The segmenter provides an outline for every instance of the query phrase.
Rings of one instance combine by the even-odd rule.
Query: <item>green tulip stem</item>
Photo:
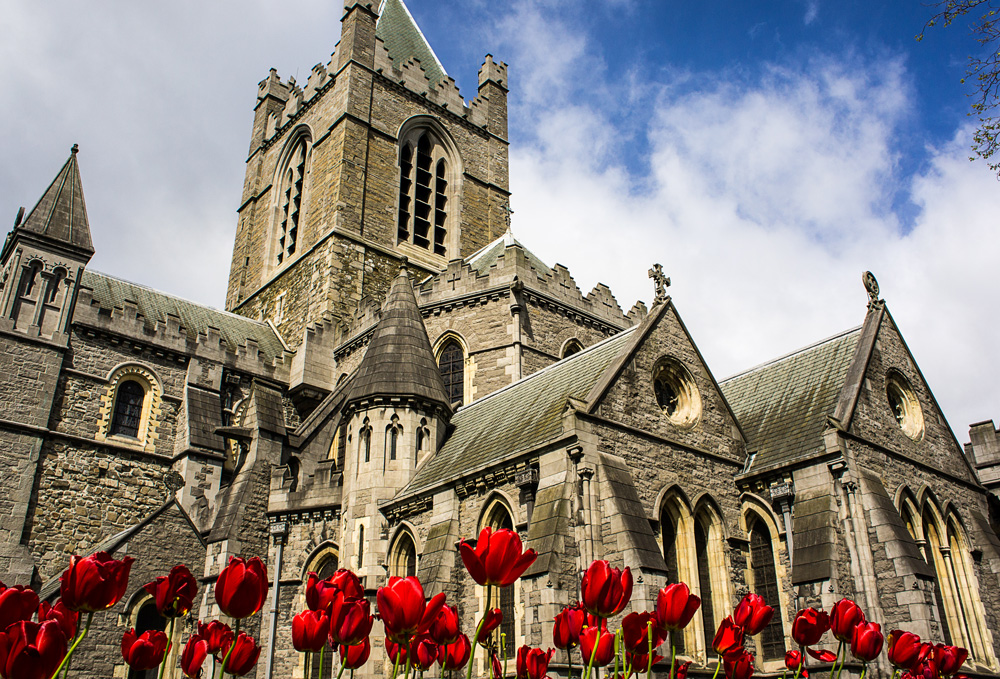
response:
[[[506,654],[506,634],[502,632],[500,636],[501,640],[501,651],[503,659],[503,676],[505,679],[508,665],[508,658]]]
[[[833,679],[834,675],[834,672],[837,668],[840,657],[844,649],[844,642],[840,641],[838,646],[837,653],[829,674],[828,679]],[[839,672],[838,675],[839,678]]]
[[[712,679],[716,679],[719,673],[719,672],[723,665],[723,660],[720,654],[718,657],[718,661],[717,666],[715,672]],[[783,678],[784,679],[784,675]]]
[[[341,679],[341,677],[344,671],[346,666],[345,666],[342,661],[340,669],[338,672],[337,679]],[[324,647],[325,649],[325,645],[324,643]],[[319,675],[322,676],[322,674]],[[322,654],[322,649],[321,652]]]
[[[397,647],[396,657],[393,664],[393,671],[391,679],[396,679],[397,673],[398,673],[400,653],[401,649]]]
[[[653,623],[650,619],[647,623],[648,650],[647,679],[652,679],[651,672],[653,661]],[[673,679],[673,677],[669,678]]]
[[[587,669],[585,676],[584,674],[585,679],[589,679],[591,674],[597,651],[601,635],[601,627],[604,619],[598,619],[597,624],[597,633]]]
[[[409,649],[409,644],[407,644],[407,661],[405,671],[405,675],[406,679],[409,679],[409,677],[412,665]]]
[[[618,672],[619,654],[619,636],[620,630],[615,632],[614,643],[614,669],[612,679],[617,679]]]
[[[671,663],[670,670],[669,679],[675,679],[675,667],[676,649],[675,645],[671,639]]]
[[[836,679],[840,679],[840,675],[846,662],[847,648],[844,649],[843,657],[840,662],[839,668],[837,672]],[[841,646],[844,646],[844,642],[841,642]],[[865,675],[862,673],[862,677]]]
[[[799,679],[802,669],[804,665],[805,647],[800,645],[800,660],[796,668],[796,671],[793,679]]]
[[[87,621],[83,632],[79,633],[66,655],[52,676],[54,677],[58,675],[60,670],[63,670],[65,666],[64,679],[68,676],[69,666],[70,659],[79,644],[87,634],[89,630],[94,614],[94,612],[92,611],[88,613]]]
[[[321,677],[323,676],[323,672],[324,660],[325,649],[327,644],[325,640],[319,653],[319,669],[318,676]]]
[[[485,614],[479,622],[477,627],[476,634],[472,642],[472,646],[470,656],[468,663],[467,679],[471,679],[471,678],[478,641],[479,636],[485,621]],[[487,611],[489,604],[489,586],[487,586]]]
[[[235,627],[233,642],[231,644],[222,662],[222,679],[224,679],[229,658],[233,650],[234,650],[239,633],[240,619],[236,619],[234,627]]]
[[[215,679],[215,677],[217,662],[215,656],[213,656],[215,655],[211,656],[212,660],[212,672],[211,679]]]
[[[173,644],[174,626],[176,618],[172,617],[170,619],[170,623],[168,639],[168,645],[162,661],[159,673],[159,679],[163,679],[164,673]]]
[[[867,672],[868,667],[868,663],[864,663],[863,669],[859,679],[864,679]]]

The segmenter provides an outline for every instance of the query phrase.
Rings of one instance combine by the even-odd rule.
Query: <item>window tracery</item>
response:
[[[278,188],[275,199],[275,220],[273,250],[273,265],[278,268],[290,261],[299,249],[300,231],[307,187],[310,160],[311,138],[308,132],[303,130],[297,134],[287,148],[280,170],[275,182]]]

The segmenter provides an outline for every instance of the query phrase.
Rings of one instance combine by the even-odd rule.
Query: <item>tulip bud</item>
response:
[[[354,645],[341,645],[339,649],[342,665],[346,668],[351,670],[358,669],[366,663],[370,656],[371,648],[369,638],[365,637],[361,643]]]
[[[189,637],[181,655],[181,669],[185,676],[191,679],[197,679],[200,677],[202,668],[205,660],[208,654],[208,645],[206,641],[196,633]]]
[[[853,637],[854,628],[858,625],[865,622],[865,616],[861,609],[854,601],[844,598],[834,604],[830,614],[830,628],[834,637],[840,641],[849,644]]]
[[[122,656],[129,667],[136,671],[143,671],[152,669],[161,664],[166,653],[168,642],[166,635],[162,631],[156,630],[147,631],[138,636],[133,628],[123,634],[121,645]]]
[[[481,585],[496,585],[504,588],[514,583],[537,558],[537,552],[533,549],[522,550],[522,542],[517,533],[509,529],[500,529],[495,531],[487,526],[481,532],[474,548],[463,540],[459,546],[462,558],[467,570],[476,582]]]
[[[60,596],[63,602],[70,610],[93,612],[107,609],[115,605],[124,595],[127,589],[130,570],[134,559],[128,556],[119,561],[113,559],[104,551],[87,557],[71,556],[69,566],[60,578],[61,584]]]
[[[294,617],[292,621],[292,638],[294,648],[300,652],[311,652],[316,653],[322,650],[330,633],[330,618],[325,612],[306,610]]]
[[[594,560],[584,574],[581,585],[583,604],[590,613],[601,618],[608,618],[618,614],[627,606],[631,598],[633,583],[631,572],[627,566],[623,571],[612,567],[607,560]]]
[[[801,610],[796,615],[792,627],[792,636],[798,646],[812,646],[819,642],[824,633],[830,629],[829,615],[824,611],[818,611],[812,607]]]
[[[659,627],[669,631],[683,629],[688,625],[701,604],[701,598],[691,593],[686,583],[675,583],[666,586],[658,593],[656,608],[656,618]]]
[[[874,660],[881,652],[884,640],[879,623],[862,622],[854,627],[851,643],[851,652],[854,657],[866,663]]]

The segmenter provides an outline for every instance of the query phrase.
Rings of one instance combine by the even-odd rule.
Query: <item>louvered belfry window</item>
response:
[[[443,156],[444,147],[425,131],[418,137],[415,148],[410,142],[404,144],[400,157],[400,191],[397,228],[397,238],[399,242],[407,242],[442,256],[446,255],[445,237],[447,233],[448,199],[447,162]]]
[[[145,396],[145,391],[139,383],[132,380],[128,380],[121,383],[117,389],[111,429],[111,435],[116,435],[137,438],[142,414],[142,408]]]
[[[281,264],[289,259],[296,251],[302,204],[308,151],[308,139],[303,136],[296,144],[282,177],[281,190],[280,220],[277,247],[277,264]]]
[[[770,533],[760,520],[755,520],[750,530],[750,554],[755,590],[774,610],[772,619],[760,636],[763,655],[765,660],[781,659],[784,655],[784,637],[781,623],[782,615],[780,605],[780,597],[776,574]]]
[[[464,353],[458,343],[452,340],[446,344],[440,355],[439,365],[444,383],[446,393],[451,403],[464,403]]]

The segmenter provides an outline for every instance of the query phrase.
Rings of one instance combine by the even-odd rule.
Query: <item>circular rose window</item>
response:
[[[670,423],[679,428],[693,427],[700,419],[702,408],[700,394],[689,371],[674,358],[663,358],[658,361],[654,367],[652,376],[654,393],[658,405]]]
[[[909,383],[903,375],[896,371],[890,371],[886,378],[886,394],[889,407],[894,418],[901,430],[910,438],[916,441],[921,439],[924,431],[924,423],[921,409],[915,393]]]

